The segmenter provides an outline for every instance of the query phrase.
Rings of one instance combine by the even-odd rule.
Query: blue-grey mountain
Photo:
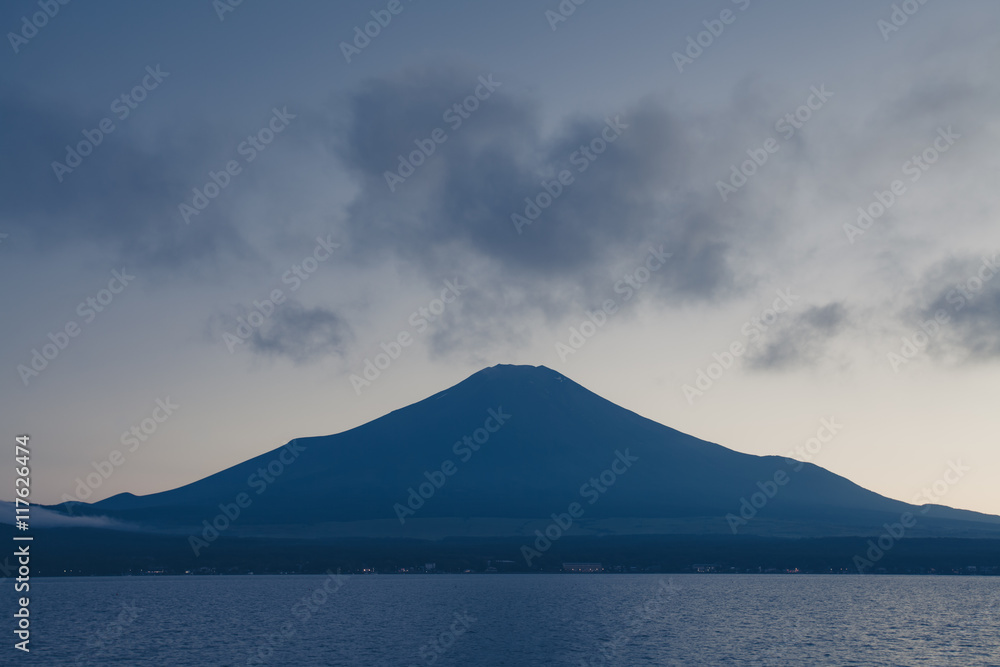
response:
[[[59,505],[55,509],[77,515],[100,515],[144,530],[195,534],[219,515],[225,515],[228,536],[315,538],[319,537],[418,538],[529,536],[578,504],[570,535],[740,534],[797,537],[876,535],[908,513],[915,521],[906,536],[1000,537],[1000,517],[936,506],[916,506],[882,496],[815,465],[775,456],[753,456],[695,438],[626,410],[546,367],[500,365],[482,370],[454,386],[366,424],[335,435],[300,438],[274,450],[177,489],[144,496],[121,494],[94,504]]]

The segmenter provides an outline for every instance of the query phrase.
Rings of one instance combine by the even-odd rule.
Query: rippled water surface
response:
[[[0,664],[43,665],[428,665],[1000,665],[1000,578],[953,577],[654,575],[500,575],[449,575],[351,576],[338,580],[324,576],[234,576],[41,579],[31,582],[32,639],[30,656],[14,649],[10,640],[0,656]],[[15,610],[10,580],[4,586],[5,609]]]

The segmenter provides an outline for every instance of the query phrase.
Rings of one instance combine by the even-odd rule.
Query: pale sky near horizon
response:
[[[155,492],[186,484],[299,437],[340,432],[431,395],[494,363],[547,365],[623,407],[700,438],[752,454],[790,454],[814,436],[825,418],[844,426],[808,460],[889,497],[1000,514],[996,407],[1000,362],[1000,212],[1000,80],[1000,4],[984,1],[933,3],[863,1],[561,2],[252,1],[220,13],[227,1],[69,3],[41,19],[38,1],[0,5],[0,148],[0,277],[5,285],[0,333],[0,417],[8,437],[32,435],[33,501],[59,503],[118,449],[123,459],[84,499]],[[412,341],[368,386],[351,379],[402,333]],[[610,301],[614,306],[583,344],[570,333]],[[939,482],[952,467],[969,468],[954,485]],[[145,440],[123,445],[123,434],[135,426]],[[916,500],[937,481],[940,495]],[[13,497],[11,471],[0,496]]]

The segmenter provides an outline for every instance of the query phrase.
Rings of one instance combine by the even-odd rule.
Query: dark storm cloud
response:
[[[553,321],[614,296],[613,285],[643,261],[648,245],[663,246],[672,259],[652,277],[642,293],[667,303],[722,300],[753,287],[756,276],[742,269],[747,252],[771,236],[776,220],[751,209],[752,199],[722,202],[714,183],[744,146],[753,146],[761,127],[756,121],[771,114],[750,84],[740,91],[745,106],[710,117],[673,112],[668,103],[646,99],[601,116],[579,114],[559,121],[550,130],[533,99],[499,76],[444,68],[427,68],[369,81],[345,98],[329,117],[310,120],[313,132],[329,132],[327,144],[358,182],[358,193],[345,209],[342,232],[352,248],[354,261],[401,260],[418,269],[430,286],[454,274],[474,276],[477,289],[450,310],[430,342],[434,352],[526,341],[534,317]],[[409,176],[399,163],[430,140],[435,130],[447,138]],[[477,92],[484,98],[465,117],[448,111]],[[553,201],[534,215],[526,201],[542,194]],[[565,169],[573,181],[552,186]],[[388,184],[386,171],[405,177]]]
[[[845,305],[839,302],[832,302],[823,306],[814,306],[798,314],[792,314],[775,324],[772,331],[766,333],[764,346],[748,355],[749,367],[756,370],[782,370],[815,363],[824,357],[827,343],[843,330],[848,320],[848,311]]]
[[[112,248],[123,262],[166,270],[201,265],[223,258],[254,259],[255,253],[217,201],[211,217],[205,215],[186,226],[178,213],[178,204],[190,197],[190,188],[206,181],[205,157],[212,156],[212,143],[203,136],[171,136],[157,140],[155,148],[139,148],[128,136],[126,126],[107,110],[78,115],[55,105],[30,98],[24,91],[5,87],[0,94],[0,143],[5,157],[0,163],[0,198],[4,203],[2,221],[5,229],[19,231],[44,250],[85,242]],[[103,134],[95,131],[103,117],[111,118],[116,125],[71,172],[55,173],[52,162],[67,163],[66,146],[85,141],[84,130],[95,138]]]
[[[322,307],[306,308],[300,302],[292,300],[279,306],[263,325],[248,338],[249,347],[253,352],[269,356],[285,357],[297,363],[305,363],[320,358],[333,355],[342,356],[353,335],[350,325],[342,316],[331,310]]]
[[[668,242],[676,260],[655,278],[662,296],[678,299],[715,297],[733,288],[736,276],[727,256],[731,246],[734,209],[706,196],[715,180],[695,174],[701,147],[692,143],[693,120],[681,118],[651,100],[603,117],[569,118],[555,133],[544,134],[539,111],[532,101],[508,89],[504,81],[456,127],[443,117],[447,110],[472,94],[490,76],[423,69],[397,78],[371,81],[346,102],[349,121],[335,145],[342,159],[360,181],[361,191],[348,208],[346,227],[357,252],[406,258],[435,276],[477,261],[488,264],[501,280],[517,285],[533,281],[548,293],[559,283],[572,283],[587,292],[603,288],[615,263],[627,258],[638,244],[655,240]],[[390,190],[384,172],[399,170],[399,155],[407,156],[438,127],[448,136],[415,172]],[[514,225],[512,213],[528,218],[526,198],[536,198],[565,169],[573,176],[571,184],[549,187],[562,193],[529,224]],[[580,148],[609,139],[606,150],[590,159]]]
[[[909,326],[917,327],[943,313],[946,320],[932,336],[929,348],[934,355],[951,357],[961,360],[983,360],[1000,358],[1000,262],[1000,253],[988,253],[981,256],[971,256],[949,259],[930,268],[923,277],[920,290],[924,298],[922,303],[914,306],[903,316]]]

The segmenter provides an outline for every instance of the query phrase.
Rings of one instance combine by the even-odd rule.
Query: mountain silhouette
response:
[[[99,515],[154,531],[194,531],[222,513],[229,512],[228,528],[234,535],[279,537],[346,536],[409,538],[528,535],[578,504],[573,531],[594,535],[734,533],[792,537],[811,537],[876,534],[908,512],[916,519],[911,536],[1000,537],[1000,517],[936,506],[916,506],[881,496],[818,466],[775,456],[752,456],[687,435],[616,405],[547,367],[500,365],[481,370],[457,385],[363,425],[335,435],[302,438],[200,480],[169,491],[142,496],[121,494],[96,503],[61,504],[53,509],[77,515]]]

